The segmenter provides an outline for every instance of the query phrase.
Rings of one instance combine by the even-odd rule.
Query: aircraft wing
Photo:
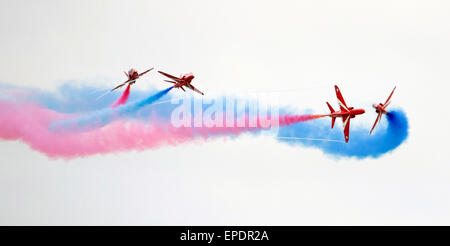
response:
[[[200,91],[192,85],[190,84],[187,86],[192,90],[202,95],[204,95],[204,93]]]
[[[158,71],[159,73],[165,76],[178,82],[179,82],[183,81],[181,79],[166,73],[162,72],[163,71]]]
[[[349,140],[349,134],[350,122],[350,118],[352,117],[347,116],[345,117],[343,117],[344,125],[344,130],[345,142],[348,142]]]
[[[349,110],[345,102],[340,90],[337,85],[335,85],[335,89],[337,98],[338,99],[338,103],[341,109],[341,111],[345,111],[343,112],[349,111]]]
[[[108,92],[111,92],[125,85],[127,82],[125,82],[115,87]]]
[[[126,81],[121,84],[120,84],[112,89],[106,92],[97,98],[96,100],[99,100],[100,99],[109,93],[121,87],[122,87],[128,83],[130,83],[134,81],[137,81],[135,80],[128,80]]]
[[[143,75],[152,70],[154,69],[152,68],[151,68],[147,70],[138,75],[138,77],[139,77]]]
[[[395,86],[394,88],[386,101],[384,105],[386,106],[389,105],[390,101],[391,98],[396,88]]]
[[[110,92],[111,92],[127,84],[128,83],[130,83],[135,81],[137,80],[128,80],[126,81],[110,90]]]
[[[378,114],[378,115],[374,124],[369,134],[371,134],[377,124],[377,123],[381,120],[382,114],[381,110]]]

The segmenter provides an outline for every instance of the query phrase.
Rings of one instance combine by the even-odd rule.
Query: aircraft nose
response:
[[[361,109],[361,114],[364,114],[365,112],[365,110],[363,109]]]

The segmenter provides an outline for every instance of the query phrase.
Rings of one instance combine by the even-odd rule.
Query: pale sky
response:
[[[19,141],[0,141],[0,225],[450,225],[450,158],[448,152],[449,129],[448,96],[450,76],[450,3],[445,1],[96,1],[10,1],[0,0],[0,83],[52,90],[63,83],[100,84],[108,88],[124,78],[122,71],[134,67],[140,70],[151,67],[175,73],[194,72],[196,85],[209,95],[262,91],[282,91],[281,103],[319,112],[327,111],[325,101],[334,100],[333,84],[339,85],[348,103],[366,108],[367,113],[355,124],[371,125],[376,116],[369,105],[385,100],[392,88],[398,86],[391,105],[406,110],[410,123],[409,138],[400,147],[378,159],[332,159],[317,149],[286,145],[268,136],[244,136],[234,139],[216,139],[201,144],[197,142],[139,152],[128,152],[99,155],[67,161],[50,159]],[[153,87],[164,88],[157,78],[149,76]],[[150,84],[138,83],[133,90],[150,89]]]

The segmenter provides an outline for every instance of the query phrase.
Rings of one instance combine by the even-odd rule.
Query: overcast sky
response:
[[[134,1],[10,1],[0,0],[0,82],[9,84],[51,90],[64,83],[95,84],[110,87],[123,79],[122,71],[134,67],[140,70],[151,67],[174,73],[192,72],[196,75],[195,85],[209,95],[262,91],[281,91],[281,103],[318,112],[327,112],[325,101],[334,101],[333,84],[339,84],[348,104],[364,107],[367,113],[354,122],[369,128],[376,116],[370,107],[372,103],[384,101],[393,87],[398,86],[391,105],[405,109],[410,123],[409,139],[400,147],[378,159],[332,159],[317,149],[289,146],[266,136],[255,137],[247,136],[226,140],[221,138],[200,144],[196,142],[153,150],[99,155],[67,161],[50,159],[19,141],[0,141],[0,225],[417,225],[450,225],[450,159],[448,151],[449,130],[448,97],[450,74],[450,4],[445,1]],[[147,90],[151,85],[138,82],[132,90]],[[149,78],[154,87],[165,88],[157,79]]]

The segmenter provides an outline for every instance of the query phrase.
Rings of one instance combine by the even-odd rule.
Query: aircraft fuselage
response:
[[[350,109],[350,110],[346,112],[340,111],[334,112],[329,115],[332,117],[342,117],[351,116],[349,117],[353,118],[357,115],[360,115],[365,113],[365,110],[363,109]]]
[[[383,114],[387,114],[387,112],[385,108],[385,104],[384,106],[381,102],[380,104],[375,104],[371,105],[375,108],[377,114],[378,113],[381,112]]]

